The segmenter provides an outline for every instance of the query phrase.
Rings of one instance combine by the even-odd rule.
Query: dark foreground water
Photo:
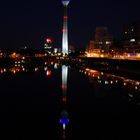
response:
[[[57,62],[49,61],[40,66],[33,67],[23,66],[19,62],[15,62],[15,67],[11,68],[12,69],[1,68],[0,83],[0,128],[2,128],[0,135],[0,139],[6,139],[25,140],[29,139],[48,140],[54,140],[68,139],[72,140],[76,139],[93,140],[108,139],[112,140],[117,139],[135,139],[139,138],[139,123],[140,117],[139,113],[140,109],[140,82],[132,79],[117,76],[86,68],[76,69],[70,66],[63,65]]]

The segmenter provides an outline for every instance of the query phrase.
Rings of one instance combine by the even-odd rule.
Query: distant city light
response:
[[[112,43],[110,41],[106,41],[107,46],[108,45]]]
[[[48,43],[52,43],[52,39],[51,38],[47,38],[46,41]]]
[[[135,42],[137,40],[133,39],[130,39],[130,42]]]

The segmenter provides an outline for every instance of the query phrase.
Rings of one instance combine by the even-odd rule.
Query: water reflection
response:
[[[66,110],[64,110],[61,112],[61,116],[59,122],[62,126],[63,131],[62,138],[66,138],[66,126],[67,126],[69,122],[69,118],[68,114]]]
[[[118,92],[118,89],[121,90],[122,95],[125,95],[128,99],[128,101],[137,105],[140,105],[140,81],[137,81],[130,79],[119,76],[114,75],[112,74],[104,73],[100,71],[93,70],[88,68],[83,68],[79,70],[79,72],[89,77],[89,81],[92,85],[93,89],[94,88],[96,98],[97,97],[101,97],[101,98],[108,95],[112,90],[112,93]]]
[[[18,60],[16,60],[9,64],[11,65],[8,65],[8,63],[6,67],[0,67],[0,72],[1,76],[3,74],[9,73],[10,74],[15,74],[13,75],[20,73],[35,72],[39,72],[37,71],[41,70],[42,66],[43,66],[45,73],[46,71],[46,76],[51,76],[52,72],[51,71],[52,67],[53,69],[57,69],[60,68],[61,64],[59,60],[53,61],[55,60],[50,60],[37,63],[35,62],[31,62],[31,60],[24,57]]]
[[[110,74],[105,73],[98,71],[86,68],[85,69],[81,69],[78,71],[88,76],[89,78],[90,83],[96,82],[103,85],[107,85],[109,86],[114,85],[119,83],[120,84],[125,88],[137,91],[140,91],[140,83],[139,81],[131,80],[133,79],[128,79],[123,77]]]
[[[62,67],[62,89],[63,97],[65,97],[67,93],[67,83],[68,71],[68,67],[64,65]]]
[[[62,138],[66,138],[66,127],[69,123],[69,117],[68,113],[66,109],[67,95],[67,85],[68,71],[68,66],[62,65],[62,98],[63,110],[62,110],[59,122],[62,126],[63,131]]]
[[[13,66],[9,68],[0,68],[1,75],[4,75],[6,73],[13,73],[14,76],[19,73],[25,73],[30,71],[35,74],[38,79],[36,81],[32,80],[34,85],[37,82],[36,86],[30,86],[35,91],[35,95],[30,95],[34,99],[33,102],[40,105],[30,105],[30,100],[28,104],[29,107],[22,107],[26,110],[29,110],[26,108],[34,108],[37,112],[36,106],[39,106],[39,111],[44,107],[45,109],[42,111],[46,111],[47,106],[51,107],[49,103],[47,104],[46,100],[49,102],[55,102],[54,104],[55,108],[48,109],[48,112],[54,109],[55,110],[57,115],[57,119],[51,118],[55,123],[55,127],[59,126],[57,130],[61,130],[60,134],[62,139],[67,139],[69,136],[69,129],[76,130],[74,126],[80,126],[76,124],[72,126],[70,122],[71,120],[70,115],[73,117],[78,118],[76,122],[80,124],[84,123],[87,124],[87,119],[81,121],[76,115],[79,114],[80,118],[82,118],[82,111],[87,113],[90,117],[90,112],[96,112],[96,110],[102,111],[115,110],[116,112],[116,107],[119,111],[125,103],[126,107],[121,111],[126,111],[128,107],[134,103],[134,105],[140,106],[140,81],[136,81],[131,79],[113,75],[87,68],[83,68],[79,70],[80,74],[74,69],[70,69],[70,67],[68,72],[68,66],[62,65],[61,61],[49,61],[43,62],[39,65],[31,65],[26,61],[25,57],[24,60],[15,61]],[[19,101],[15,101],[14,96],[16,96],[14,93],[10,94],[10,98],[14,94],[12,98],[16,103],[20,107],[26,105],[24,100],[28,101],[29,97],[30,96],[24,97],[21,91],[21,95],[20,95],[18,89],[16,91],[18,96],[16,97]],[[25,93],[29,94],[33,91],[28,86],[21,86],[20,82],[16,82],[16,84],[11,85],[11,89],[21,87]],[[71,82],[69,90],[67,89],[68,79],[68,73],[75,76],[69,76]],[[54,81],[58,81],[58,89],[54,90],[55,84],[53,86]],[[67,104],[67,93],[77,93],[75,94],[69,94],[69,104]],[[29,77],[28,79],[28,75],[23,82],[24,84],[28,83]],[[53,94],[46,93],[46,88],[48,92],[49,91],[54,91],[55,95]],[[102,98],[108,94],[111,98],[105,98],[103,101]],[[60,98],[62,103],[56,103]],[[56,92],[61,93],[61,99],[58,94]],[[118,93],[113,98],[111,95]],[[118,100],[124,102],[124,104],[121,104]],[[60,84],[62,91],[59,92]],[[60,70],[63,73],[61,78]],[[28,87],[29,89],[27,90],[23,87]],[[45,105],[41,105],[43,100]],[[121,98],[122,96],[127,98],[123,99]],[[7,102],[7,96],[4,101]],[[79,113],[77,113],[73,114],[74,111]],[[21,104],[18,102],[23,101]],[[56,107],[58,110],[60,112],[57,112]],[[46,84],[46,78],[48,83]],[[106,105],[107,102],[110,105]],[[72,112],[69,110],[75,110]],[[86,132],[86,128],[83,128]],[[9,97],[8,101],[11,100]],[[112,102],[117,101],[113,104]],[[75,84],[75,79],[77,80]],[[5,82],[7,88],[7,83]],[[56,122],[53,120],[58,120]],[[72,119],[72,124],[74,121]],[[44,87],[45,93],[43,90]],[[80,80],[77,78],[81,78]],[[15,85],[19,85],[16,87]],[[80,86],[83,84],[84,86]],[[119,99],[117,98],[119,95]],[[60,105],[61,108],[58,107]],[[18,97],[20,96],[23,98]],[[44,86],[41,85],[44,84]],[[117,105],[120,104],[120,106]],[[45,75],[45,80],[44,78]],[[62,77],[62,82],[61,80]],[[76,99],[76,104],[75,102]]]

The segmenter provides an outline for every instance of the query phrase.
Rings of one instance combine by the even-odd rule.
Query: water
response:
[[[57,139],[55,140],[68,139],[72,140],[75,139],[124,139],[127,137],[134,139],[137,135],[136,126],[139,126],[140,96],[140,82],[132,79],[121,77],[82,67],[80,69],[76,69],[70,66],[64,65],[58,61],[47,61],[42,64],[34,67],[30,67],[27,65],[16,62],[14,67],[9,69],[1,68],[0,83],[1,90],[0,95],[0,114],[1,112],[0,126],[3,130],[1,133],[1,139],[13,138],[21,140],[22,139]]]

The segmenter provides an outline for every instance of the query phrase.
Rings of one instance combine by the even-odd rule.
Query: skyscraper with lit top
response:
[[[63,28],[62,33],[63,31],[62,38],[62,53],[64,54],[68,54],[68,21],[67,8],[70,1],[71,0],[62,0],[62,3],[64,7],[64,11],[63,22]]]

